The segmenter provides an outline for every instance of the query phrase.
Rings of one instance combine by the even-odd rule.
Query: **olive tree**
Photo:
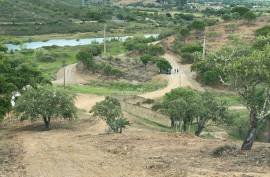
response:
[[[115,98],[110,97],[106,97],[104,101],[98,103],[94,106],[90,112],[91,113],[93,113],[93,115],[99,117],[104,120],[111,130],[116,133],[122,133],[123,128],[125,128],[129,125],[129,121],[124,118],[123,117],[120,101]]]
[[[24,93],[20,96],[16,102],[15,109],[19,117],[23,120],[29,119],[34,120],[41,118],[43,119],[46,130],[50,129],[51,119],[55,118],[72,119],[76,118],[76,114],[77,110],[74,104],[74,95],[71,95],[64,91],[53,87],[45,86],[35,88],[27,88]]]

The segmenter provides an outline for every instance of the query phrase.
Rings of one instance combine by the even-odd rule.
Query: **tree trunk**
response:
[[[175,126],[175,122],[173,118],[171,118],[171,128],[174,128]]]
[[[119,132],[121,135],[122,131],[122,127],[119,128]]]
[[[184,120],[183,123],[183,131],[186,132],[187,130],[187,125],[188,121]]]
[[[198,127],[196,131],[195,130],[195,135],[197,136],[201,136],[200,135],[204,127],[200,125],[198,125]]]
[[[251,109],[250,114],[250,128],[246,137],[242,145],[241,150],[251,150],[253,144],[256,138],[257,132],[257,111],[255,109]]]
[[[267,139],[267,142],[270,143],[270,118],[268,118],[267,123],[268,124],[267,129],[267,135],[268,133],[267,137],[268,135]]]
[[[50,128],[50,118],[44,117],[43,118],[46,131],[47,130],[51,129]]]

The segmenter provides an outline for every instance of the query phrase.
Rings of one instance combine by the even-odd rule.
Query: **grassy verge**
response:
[[[230,138],[235,139],[244,139],[248,130],[249,124],[248,126],[249,120],[249,114],[247,110],[243,110],[239,111],[234,111],[233,114],[233,118],[231,126],[230,126],[227,128],[226,128],[230,137]]]
[[[141,93],[154,91],[165,87],[167,84],[166,82],[160,83],[154,82],[150,82],[138,84],[133,84],[128,82],[116,81],[96,81],[86,85],[71,85],[67,87],[68,91],[75,93],[93,94],[102,95],[132,95]]]
[[[236,95],[238,94],[227,93],[213,92],[214,95],[221,100],[226,101],[229,106],[233,106],[242,105],[243,103],[240,96]]]
[[[162,132],[175,132],[175,130],[170,127],[167,126],[157,122],[151,120],[147,118],[136,115],[126,110],[124,111],[131,115],[135,117],[136,118],[135,123],[141,126],[144,126],[150,129],[155,130]]]

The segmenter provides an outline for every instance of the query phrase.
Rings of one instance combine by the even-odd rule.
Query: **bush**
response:
[[[140,57],[141,62],[146,66],[149,62],[153,60],[151,55],[145,54],[147,55],[142,55],[144,56]]]
[[[190,44],[185,44],[180,47],[180,54],[182,58],[182,62],[185,63],[189,63],[189,64],[194,62],[196,58],[197,54],[198,53],[202,53],[203,49],[204,48],[200,45],[202,44],[196,43],[188,43]]]
[[[0,52],[2,52],[6,53],[8,50],[9,49],[5,46],[0,44]]]
[[[203,31],[204,30],[206,25],[204,21],[200,20],[196,20],[192,22],[191,27],[191,28],[196,30],[199,31]]]
[[[257,30],[256,29],[255,35],[258,36],[266,36],[270,35],[270,25],[266,25],[268,26],[265,26]]]
[[[181,47],[181,52],[184,53],[189,53],[202,52],[203,50],[203,46],[201,44],[197,43],[188,43],[190,44],[186,44]]]
[[[251,21],[255,20],[257,18],[256,14],[251,11],[247,11],[249,12],[246,12],[243,16],[244,19],[250,22]]]
[[[208,26],[213,26],[217,24],[218,20],[216,19],[205,19],[205,24]]]
[[[52,62],[56,61],[55,57],[48,52],[48,51],[44,49],[40,49],[36,51],[35,56],[38,61],[43,62]]]
[[[160,71],[160,73],[164,73],[167,74],[172,68],[172,67],[168,61],[163,58],[158,58],[156,64],[157,68],[158,67]]]
[[[148,55],[155,56],[163,55],[165,52],[164,48],[162,46],[158,45],[149,45],[149,47],[148,45],[145,53]]]
[[[123,73],[121,70],[114,68],[110,65],[109,64],[105,64],[103,68],[103,70],[104,74],[108,76],[113,76],[120,77],[124,74]]]
[[[202,82],[207,85],[215,85],[219,83],[220,81],[218,76],[220,75],[216,72],[214,71],[205,71],[207,72],[203,73]]]
[[[181,58],[182,56],[181,62],[185,64],[191,64],[195,62],[195,54],[194,53],[190,53],[184,52],[185,53],[181,53]]]
[[[124,44],[125,48],[130,51],[137,50],[141,52],[141,53],[146,51],[148,46],[147,45],[143,39],[139,38],[134,38],[132,39],[128,39]]]
[[[182,20],[191,21],[195,18],[195,16],[191,14],[175,14],[175,18],[179,20],[182,19]]]
[[[222,19],[225,21],[228,21],[233,19],[232,15],[230,14],[226,14],[222,15]]]
[[[266,46],[270,45],[270,37],[259,36],[256,40],[253,45],[253,49],[254,48],[258,50],[263,50]]]
[[[242,16],[251,10],[245,7],[234,7],[231,12],[233,13],[237,13],[241,16]]]
[[[102,52],[102,47],[99,45],[91,45],[89,49],[89,53],[93,55],[94,56],[99,56]]]
[[[89,71],[90,70],[92,70],[94,73],[96,65],[93,59],[93,57],[89,52],[85,50],[82,50],[78,52],[76,56],[77,60],[83,63],[85,69]]]
[[[120,101],[115,98],[110,97],[106,97],[104,101],[98,103],[94,106],[90,112],[95,114],[93,115],[96,116],[97,116],[104,120],[112,131],[116,133],[122,133],[122,129],[129,125],[130,125],[129,121],[123,118],[123,116]]]

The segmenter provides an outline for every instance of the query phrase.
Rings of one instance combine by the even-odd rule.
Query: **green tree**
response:
[[[195,133],[198,137],[209,122],[226,122],[227,116],[227,105],[223,102],[218,100],[211,94],[207,92],[203,93],[197,92],[191,89],[179,88],[172,91],[165,96],[161,104],[156,105],[152,108],[155,110],[159,110],[169,115],[171,122],[171,126],[174,127],[180,126],[180,130],[186,131],[194,124],[196,125],[196,129]]]
[[[246,13],[250,11],[250,9],[245,7],[237,6],[238,7],[234,7],[231,12],[234,13],[239,13],[240,16],[244,16]]]
[[[165,52],[164,48],[162,46],[158,45],[148,45],[146,48],[146,49],[145,53],[152,56],[159,56],[164,54]]]
[[[140,58],[141,62],[146,66],[152,59],[152,56],[147,54],[145,55],[144,55],[141,57]]]
[[[224,102],[217,99],[211,94],[209,92],[205,92],[201,94],[200,100],[197,105],[198,107],[196,108],[198,113],[196,114],[198,114],[195,118],[195,123],[197,124],[197,128],[195,132],[195,135],[199,136],[209,121],[210,122],[228,122],[225,120],[229,117],[226,116],[228,115],[227,108],[227,104]]]
[[[60,90],[52,87],[42,86],[44,87],[32,88],[28,88],[18,99],[15,106],[15,110],[19,116],[22,120],[29,119],[33,120],[41,118],[43,119],[45,127],[48,131],[50,128],[51,119],[55,118],[72,119],[76,118],[76,113],[77,109],[74,105],[74,96],[69,94],[63,90]]]
[[[115,98],[110,97],[106,97],[104,101],[98,103],[94,106],[90,112],[94,114],[94,116],[100,117],[100,118],[104,120],[111,130],[116,133],[122,133],[122,129],[129,125],[129,121],[124,118],[123,117],[120,101]]]
[[[83,63],[84,66],[86,70],[90,71],[91,69],[94,73],[95,71],[95,67],[96,67],[93,57],[92,53],[88,52],[90,51],[84,50],[82,50],[78,52],[76,56],[77,60]]]
[[[231,84],[238,92],[245,102],[248,109],[250,113],[250,127],[246,137],[242,145],[242,150],[250,150],[257,136],[257,132],[258,124],[269,117],[270,113],[270,67],[270,63],[269,59],[270,55],[270,45],[263,51],[253,51],[251,55],[245,57],[241,57],[240,59],[233,62],[229,65],[229,68],[227,73],[230,78]]]
[[[251,11],[246,12],[243,16],[243,18],[249,22],[250,23],[255,20],[256,20],[257,17],[256,14]]]
[[[186,26],[184,29],[183,27],[180,31],[180,38],[185,42],[187,37],[190,35],[190,28],[189,30]]]
[[[168,61],[163,58],[154,59],[156,60],[156,65],[159,69],[161,74],[162,73],[168,73],[168,70],[169,72],[172,68],[172,67]]]
[[[92,54],[94,56],[99,56],[102,52],[102,47],[99,45],[91,45],[89,49],[88,48],[90,55]]]
[[[10,103],[12,95],[15,92],[20,92],[24,87],[29,85],[33,87],[35,87],[40,83],[48,83],[50,82],[43,77],[41,72],[35,67],[29,63],[24,63],[24,59],[8,59],[0,54],[0,108],[1,106],[0,120],[3,119],[7,112],[11,111],[11,105]]]
[[[192,22],[191,27],[192,29],[196,30],[197,36],[200,37],[201,37],[205,29],[206,25],[207,24],[203,21],[201,20],[196,20]]]
[[[5,46],[1,44],[0,45],[0,52],[2,52],[6,53],[8,50],[9,49]]]

